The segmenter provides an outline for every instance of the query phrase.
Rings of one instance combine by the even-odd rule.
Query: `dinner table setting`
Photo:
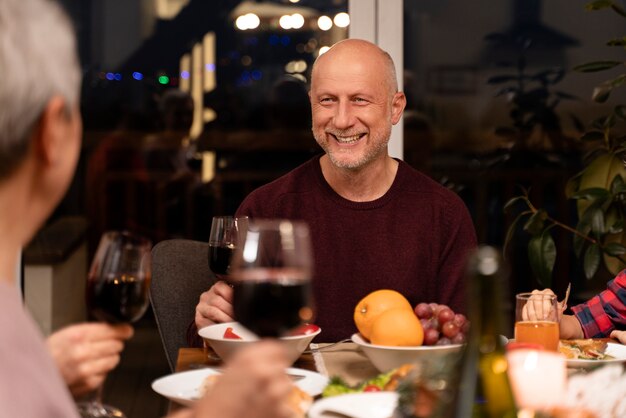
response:
[[[611,338],[560,339],[559,324],[569,296],[569,285],[564,300],[559,302],[553,292],[526,292],[515,295],[514,328],[506,330],[499,285],[498,254],[491,248],[480,248],[468,264],[475,263],[470,295],[474,301],[467,317],[443,304],[423,301],[414,306],[401,294],[391,289],[379,289],[363,297],[354,308],[355,333],[342,341],[324,342],[324,330],[316,325],[311,295],[312,259],[308,226],[296,221],[274,220],[253,221],[245,219],[234,222],[221,219],[220,224],[238,225],[243,230],[231,235],[229,243],[223,243],[224,232],[219,234],[221,241],[212,245],[208,261],[222,265],[222,278],[233,287],[233,305],[236,321],[209,325],[197,331],[205,345],[201,348],[180,348],[174,373],[155,380],[152,385],[153,390],[171,401],[171,410],[193,405],[214,383],[231,357],[241,348],[265,338],[277,339],[284,345],[290,366],[285,372],[302,398],[295,416],[314,418],[393,418],[497,416],[505,417],[602,418],[626,417],[626,346]],[[227,260],[217,260],[217,245],[229,246]]]

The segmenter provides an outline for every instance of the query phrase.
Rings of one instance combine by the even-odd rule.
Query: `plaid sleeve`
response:
[[[581,324],[584,334],[586,338],[593,338],[608,337],[610,333],[613,329],[626,329],[626,270],[623,270],[612,280],[608,282],[607,289],[592,298],[585,303],[572,307],[572,311]]]

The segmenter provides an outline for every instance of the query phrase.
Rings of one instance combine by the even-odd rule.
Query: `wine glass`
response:
[[[135,322],[143,316],[149,304],[149,288],[151,276],[151,243],[148,239],[126,232],[110,231],[103,234],[100,241],[87,278],[86,297],[88,309],[96,319],[110,323]],[[88,400],[77,404],[80,413],[83,418],[101,418],[114,417],[118,418],[126,416],[118,408],[102,404],[101,399],[102,386]]]
[[[237,245],[238,233],[239,229],[245,227],[248,217],[218,216],[213,216],[209,240],[209,245],[208,262],[210,270],[221,280],[228,281],[228,272],[231,261],[232,255]]]
[[[233,304],[235,317],[240,323],[260,337],[279,337],[301,324],[313,320],[311,282],[313,262],[309,230],[305,223],[285,220],[251,220],[240,234],[240,243],[233,256],[230,275],[234,287]]]
[[[536,344],[543,346],[546,350],[557,351],[559,342],[559,323],[557,298],[555,294],[532,293],[518,293],[516,297],[515,340],[518,342]]]

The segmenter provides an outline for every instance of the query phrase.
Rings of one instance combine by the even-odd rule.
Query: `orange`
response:
[[[371,329],[370,340],[372,344],[388,346],[420,346],[423,342],[424,333],[423,328],[419,320],[413,311],[401,308],[394,308],[386,311],[379,315],[373,324]]]
[[[380,314],[389,309],[400,308],[413,312],[412,307],[406,298],[400,293],[396,291],[387,289],[382,289],[370,293],[358,302],[354,311],[354,320],[357,328],[364,338],[369,339],[373,322]]]

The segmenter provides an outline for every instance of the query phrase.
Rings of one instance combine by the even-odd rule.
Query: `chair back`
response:
[[[159,242],[152,250],[152,279],[150,287],[150,297],[152,307],[169,366],[173,372],[175,368],[179,349],[188,345],[186,336],[188,327],[195,317],[195,308],[198,303],[200,294],[208,289],[217,279],[208,266],[208,243],[182,239],[172,239]]]

